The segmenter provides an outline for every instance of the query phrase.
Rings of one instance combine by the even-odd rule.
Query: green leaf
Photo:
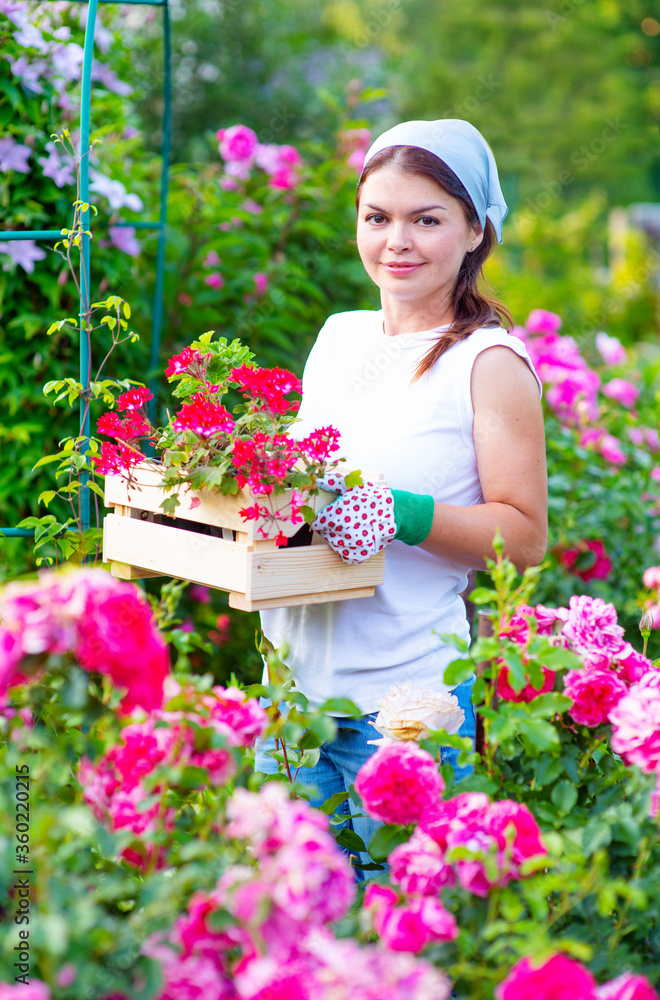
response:
[[[50,455],[44,456],[36,462],[34,466],[32,467],[33,471],[38,468],[46,465],[53,462],[57,461],[61,461],[63,456],[60,453],[55,455]]]
[[[362,475],[360,470],[355,470],[350,472],[343,478],[347,489],[364,485]]]
[[[331,815],[335,813],[338,807],[349,798],[349,792],[337,792],[329,798],[319,807],[322,812],[327,815]]]
[[[297,744],[297,749],[304,750],[319,747],[324,741],[311,730],[307,730]]]
[[[49,503],[54,499],[56,495],[56,491],[51,490],[47,490],[42,492],[38,497],[38,504],[44,503],[44,506],[48,507]]]
[[[314,745],[319,746],[325,743],[332,742],[337,738],[337,724],[335,719],[325,716],[319,716],[311,720],[310,725],[311,732],[319,741]]]
[[[411,834],[405,828],[397,825],[384,825],[377,830],[369,845],[369,854],[374,861],[384,861],[395,847],[409,840]]]
[[[367,848],[361,837],[348,827],[343,827],[335,838],[339,845],[352,851],[363,852],[367,853]]]
[[[470,678],[474,671],[474,665],[470,659],[459,659],[451,662],[445,669],[443,677],[443,682],[448,685],[455,686]]]
[[[551,798],[554,804],[565,814],[569,813],[577,803],[578,793],[576,786],[571,781],[563,780],[557,783],[553,788],[551,792]]]
[[[304,751],[302,755],[298,766],[309,768],[315,767],[320,758],[320,748],[312,748]]]
[[[537,717],[550,717],[564,712],[572,705],[572,699],[560,693],[548,692],[535,697],[528,705],[531,716]]]
[[[318,712],[327,714],[338,713],[349,716],[352,718],[360,718],[363,714],[356,704],[348,698],[340,697],[328,699],[319,706]]]
[[[533,746],[540,751],[549,750],[551,747],[559,745],[559,737],[555,728],[552,724],[540,719],[536,719],[528,717],[518,719],[518,728],[521,734],[526,737]]]
[[[495,591],[491,589],[483,587],[479,587],[470,593],[469,600],[476,605],[482,605],[496,602],[495,601],[497,596]]]
[[[461,652],[467,652],[469,645],[465,639],[453,633],[439,633],[438,635],[442,642],[455,648]]]

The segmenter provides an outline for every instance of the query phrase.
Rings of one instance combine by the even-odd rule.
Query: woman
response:
[[[341,454],[347,458],[346,468],[383,474],[385,484],[346,490],[340,476],[330,483],[343,493],[312,524],[347,562],[358,562],[386,546],[385,581],[374,597],[261,612],[264,632],[276,646],[286,646],[298,688],[316,705],[331,697],[350,697],[365,714],[340,726],[337,742],[324,745],[318,766],[299,770],[298,779],[318,785],[321,801],[347,788],[374,747],[366,741],[378,736],[372,726],[379,698],[404,681],[439,691],[451,690],[443,681],[444,669],[458,654],[441,636],[448,633],[470,638],[462,593],[470,568],[482,568],[499,528],[507,554],[519,569],[542,561],[547,539],[545,448],[539,382],[522,342],[505,331],[513,324],[507,309],[477,291],[477,278],[497,238],[506,212],[493,155],[480,133],[466,121],[403,122],[379,137],[368,152],[358,187],[357,245],[365,270],[380,289],[382,310],[341,313],[328,318],[305,366],[299,434],[330,423],[342,433]],[[472,679],[454,690],[466,715],[460,734],[474,737],[474,713],[470,699]],[[354,828],[367,844],[376,825],[366,817],[352,821]],[[255,766],[264,772],[276,769],[262,747]],[[456,767],[456,752],[447,749],[442,760],[452,762],[457,780],[467,772]]]

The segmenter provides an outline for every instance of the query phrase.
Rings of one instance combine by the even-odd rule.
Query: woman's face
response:
[[[472,226],[468,223],[461,203],[431,179],[421,175],[405,173],[393,166],[386,165],[368,176],[361,188],[357,227],[357,246],[365,269],[384,295],[395,299],[430,307],[436,302],[442,307],[453,288],[465,254],[482,241],[481,225]]]

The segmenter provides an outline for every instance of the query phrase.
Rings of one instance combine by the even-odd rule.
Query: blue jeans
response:
[[[315,785],[319,795],[310,800],[313,806],[319,807],[335,793],[348,792],[350,785],[354,783],[358,770],[378,748],[366,742],[381,736],[370,723],[375,720],[377,712],[357,719],[335,717],[338,728],[336,740],[320,747],[320,759],[313,768],[299,768],[296,779],[300,783]],[[382,823],[366,815],[350,816],[350,800],[345,800],[335,811],[336,816],[347,816],[347,825],[360,837],[368,847],[373,836]],[[453,691],[465,713],[465,719],[458,734],[475,740],[475,713],[471,698],[474,677],[456,687]],[[255,770],[267,774],[277,773],[277,763],[269,753],[275,749],[274,739],[269,738],[256,746],[255,757]],[[456,782],[474,771],[471,765],[459,767],[457,762],[460,751],[444,746],[441,750],[442,764],[451,763]],[[372,860],[362,852],[358,857],[363,864]],[[280,706],[281,710],[286,711],[286,706]]]

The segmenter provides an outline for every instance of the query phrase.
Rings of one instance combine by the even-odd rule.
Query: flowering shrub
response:
[[[658,412],[654,389],[655,365],[652,354],[642,348],[626,350],[617,339],[602,332],[578,340],[561,332],[561,317],[546,310],[536,308],[514,332],[524,340],[543,383],[549,482],[549,567],[539,582],[537,593],[541,603],[567,603],[571,594],[584,593],[616,603],[628,628],[632,626],[637,612],[636,576],[641,576],[658,529],[658,482],[655,467],[660,445],[657,429]]]
[[[132,585],[118,581],[102,570],[86,570],[66,575],[47,574],[37,583],[12,583],[6,587],[0,600],[0,648],[2,652],[0,675],[0,699],[12,684],[47,668],[50,657],[71,652],[83,669],[106,675],[114,686],[124,691],[119,710],[126,714],[138,707],[148,711],[162,706],[164,682],[169,673],[169,657],[166,646],[153,624],[151,608]],[[140,672],[135,671],[136,663],[140,664]]]
[[[529,989],[542,996],[578,997],[586,982],[592,996],[655,1000],[658,945],[648,926],[660,903],[655,872],[660,859],[657,822],[649,814],[658,774],[660,670],[627,644],[611,607],[583,594],[557,610],[530,603],[533,572],[516,588],[514,568],[501,560],[492,568],[493,588],[473,596],[492,605],[499,628],[447,669],[449,684],[486,660],[486,674],[475,683],[488,740],[474,774],[454,786],[451,768],[437,766],[439,746],[465,748],[465,740],[435,726],[446,720],[447,698],[409,688],[389,693],[381,709],[411,723],[419,742],[394,735],[360,770],[351,806],[386,820],[369,847],[373,860],[365,893],[358,891],[347,850],[362,850],[335,798],[315,810],[302,798],[310,787],[295,784],[297,769],[316,764],[320,743],[333,738],[337,722],[324,713],[357,711],[349,702],[329,703],[311,713],[272,651],[264,647],[270,681],[246,691],[214,684],[211,678],[166,672],[148,712],[138,706],[143,660],[165,646],[141,609],[132,630],[125,609],[147,608],[137,590],[96,570],[79,570],[5,588],[0,670],[6,686],[0,725],[7,738],[1,758],[8,777],[27,764],[30,776],[30,837],[17,843],[11,828],[0,839],[5,873],[29,867],[49,889],[30,910],[31,985],[52,1000],[128,998],[139,989],[146,1000],[186,1000],[195,996],[258,999],[281,995],[372,1000],[387,982],[389,995],[430,1000],[456,991],[480,1000],[521,995]],[[591,726],[574,720],[580,700],[568,696],[573,674],[585,678],[599,671],[619,680],[625,689],[607,719]],[[284,773],[268,776],[251,774],[252,743],[262,735],[274,736]],[[555,688],[522,701],[492,700],[497,678],[506,668],[514,693],[546,684],[541,665],[555,678]],[[118,639],[134,670],[114,677]],[[13,948],[16,925],[10,920],[3,929],[3,949]],[[11,815],[10,781],[2,782],[2,814]],[[13,908],[19,905],[14,885],[7,880],[5,893]],[[92,609],[96,627],[90,635],[82,608]],[[291,704],[286,718],[273,707],[285,699]],[[272,702],[264,711],[253,697],[259,693]]]

